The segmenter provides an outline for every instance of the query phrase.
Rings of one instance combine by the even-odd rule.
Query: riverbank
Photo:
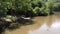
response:
[[[60,15],[57,14],[60,14],[60,13],[55,13],[55,15],[47,16],[35,17],[33,17],[35,18],[31,20],[33,20],[35,24],[23,26],[21,28],[11,31],[7,30],[3,33],[6,34],[38,34],[36,33],[41,34],[48,34],[46,33],[51,34],[57,34],[55,33],[60,34],[59,27],[60,29]]]

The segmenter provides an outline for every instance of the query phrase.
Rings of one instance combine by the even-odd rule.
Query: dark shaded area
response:
[[[17,15],[16,10],[11,8],[9,10],[7,7],[8,12],[7,10],[7,15],[14,15],[12,16]]]
[[[54,8],[54,11],[60,11],[60,7],[58,8]]]
[[[36,3],[38,4],[31,3],[34,10],[35,7],[37,7],[41,8],[42,7],[42,3],[40,2]]]
[[[7,27],[9,27],[10,23],[4,21],[0,21],[0,34],[2,34],[4,32]]]
[[[38,11],[37,14],[39,16],[47,16],[47,13],[43,14],[43,13],[40,12],[42,11]]]
[[[43,2],[38,2],[37,6],[40,8],[43,6],[42,3]]]
[[[35,12],[27,10],[27,12],[25,14],[26,17],[32,17],[37,15],[33,13]]]
[[[33,21],[31,19],[27,19],[20,17],[16,17],[18,18],[14,18],[13,17],[12,22],[6,21],[4,19],[0,19],[0,34],[2,34],[3,33],[5,29],[12,30],[14,30],[22,26],[33,24]]]
[[[10,8],[11,9],[8,9],[7,15],[19,16],[25,15],[23,16],[28,17],[32,17],[37,15],[35,14],[34,13],[31,9],[31,11],[27,10],[26,13],[24,10],[20,10],[16,11],[14,9]]]

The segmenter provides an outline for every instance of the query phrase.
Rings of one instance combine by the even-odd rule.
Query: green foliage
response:
[[[19,14],[24,15],[30,14],[29,15],[30,17],[33,13],[33,15],[37,15],[37,12],[40,12],[40,14],[45,14],[45,13],[49,14],[47,13],[52,12],[53,4],[53,3],[49,1],[45,2],[41,0],[1,0],[0,3],[0,14],[1,16],[6,15],[7,15],[7,12],[12,13],[12,16],[14,14],[21,15]]]
[[[56,3],[54,3],[54,7],[53,10],[58,11],[60,10],[60,2]]]
[[[6,9],[9,8],[11,7],[11,2],[9,2],[1,1],[0,4],[0,16],[2,16],[6,15],[8,10]]]
[[[50,9],[45,9],[44,12],[44,14],[49,15],[50,13]]]
[[[54,3],[50,1],[49,1],[45,3],[46,9],[50,11],[48,11],[49,13],[47,14],[52,14],[53,12],[53,7]]]

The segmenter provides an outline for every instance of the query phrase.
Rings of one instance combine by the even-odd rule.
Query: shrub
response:
[[[40,0],[36,1],[38,0],[12,0],[14,1],[10,0],[4,0],[6,1],[1,0],[0,3],[0,15],[2,16],[7,14],[8,16],[8,14],[12,15],[10,14],[15,15],[25,15],[30,16],[37,15],[37,12],[40,12],[40,14],[44,14],[48,12],[45,11],[47,11],[51,13],[52,13],[52,11],[53,3],[49,1],[48,2],[44,2]],[[37,7],[38,7],[38,8],[37,9]],[[48,10],[49,8],[49,11]]]
[[[1,1],[0,4],[0,16],[8,15],[7,14],[7,10],[8,12],[7,8],[11,8],[11,2],[5,2]]]
[[[49,9],[49,14],[52,14],[53,12],[53,7],[54,3],[49,1],[45,3],[47,9]]]
[[[39,7],[35,7],[35,9],[33,9],[33,11],[37,16],[39,12],[40,14],[40,8]]]
[[[60,3],[59,2],[57,3],[58,2],[54,3],[54,7],[53,10],[56,11],[60,11]]]

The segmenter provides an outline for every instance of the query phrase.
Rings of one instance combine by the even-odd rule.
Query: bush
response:
[[[53,7],[54,3],[53,2],[49,2],[49,1],[45,3],[46,7],[46,9],[49,9],[49,14],[52,14],[53,12]]]
[[[53,10],[56,11],[60,11],[60,3],[58,2],[59,3],[54,3],[54,7]]]
[[[1,1],[0,4],[0,16],[4,16],[7,15],[7,10],[8,12],[7,8],[11,8],[11,2],[7,2],[3,1],[5,2]]]
[[[53,7],[53,3],[49,1],[48,2],[43,2],[44,1],[38,0],[38,1],[37,0],[13,0],[13,1],[12,0],[5,0],[4,2],[3,0],[0,1],[0,14],[2,17],[3,15],[26,15],[26,16],[33,16],[33,15],[37,15],[37,12],[40,12],[39,14],[44,14],[47,13],[47,14],[50,12],[50,13],[52,13],[52,7]],[[49,11],[48,10],[49,10]],[[47,12],[46,12],[47,11]],[[48,13],[47,13],[48,12]]]

